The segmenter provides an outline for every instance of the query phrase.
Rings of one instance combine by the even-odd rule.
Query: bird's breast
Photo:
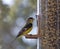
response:
[[[32,27],[30,28],[22,34],[24,34],[24,35],[29,33],[32,29]]]

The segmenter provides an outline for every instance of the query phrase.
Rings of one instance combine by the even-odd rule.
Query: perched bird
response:
[[[24,27],[21,29],[16,37],[11,43],[13,42],[18,38],[29,33],[32,29],[33,25],[33,22],[34,18],[33,17],[29,17],[27,20],[27,21]]]
[[[21,29],[16,37],[11,43],[12,43],[17,39],[22,36],[27,34],[31,31],[33,26],[33,22],[34,18],[33,17],[29,17],[26,22],[25,26]]]
[[[17,34],[16,38],[23,36],[21,35],[26,35],[27,34],[31,31],[33,26],[33,22],[34,18],[33,17],[29,17],[27,20],[26,24],[25,25],[21,30],[20,32],[19,30],[18,36]]]

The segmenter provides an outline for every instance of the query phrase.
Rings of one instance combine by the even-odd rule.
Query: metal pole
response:
[[[39,15],[39,0],[37,0],[37,15]],[[37,38],[37,49],[39,49],[39,38]]]
[[[37,16],[39,16],[38,18],[38,20],[40,16],[39,16],[41,14],[41,0],[37,0]],[[40,40],[40,37],[37,38],[37,49],[41,49],[41,40]],[[40,33],[40,28],[39,28],[40,27],[40,24],[38,24],[38,33]],[[40,22],[39,22],[40,23]]]
[[[37,0],[37,15],[39,15],[39,0]]]

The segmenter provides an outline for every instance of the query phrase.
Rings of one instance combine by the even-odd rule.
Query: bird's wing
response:
[[[32,23],[28,23],[30,24],[26,24],[21,30],[18,34],[17,37],[18,37],[23,34],[24,34],[24,32],[28,30],[32,27]]]

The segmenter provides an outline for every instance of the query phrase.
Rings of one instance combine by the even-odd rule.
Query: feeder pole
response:
[[[41,9],[41,0],[37,0],[37,13],[38,25],[38,35],[39,35],[37,39],[37,49],[41,49],[41,39],[40,35],[41,31],[41,27],[39,26],[41,26],[40,21],[40,17],[42,16]]]

